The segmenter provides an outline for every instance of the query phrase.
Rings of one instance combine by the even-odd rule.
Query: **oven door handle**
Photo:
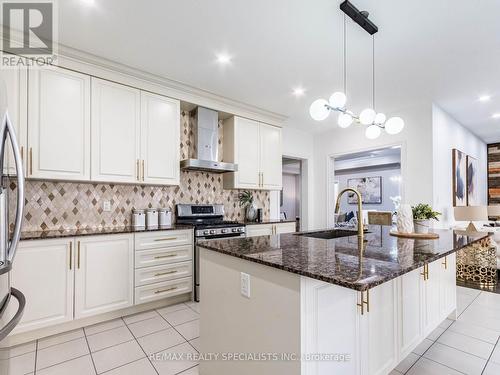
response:
[[[0,341],[4,339],[15,327],[21,319],[26,305],[26,301],[25,297],[22,292],[12,287],[11,288],[11,295],[15,297],[18,301],[19,305],[18,309],[16,313],[13,317],[5,326],[0,329]],[[7,305],[4,307],[7,308]]]

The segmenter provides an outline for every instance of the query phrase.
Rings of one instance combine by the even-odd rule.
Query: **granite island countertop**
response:
[[[389,233],[392,228],[388,226],[369,226],[368,231],[365,235],[365,251],[360,263],[357,232],[353,230],[353,236],[337,238],[328,240],[308,237],[302,235],[307,232],[255,237],[205,241],[200,242],[196,245],[207,249],[315,279],[360,291],[367,290],[455,252],[490,235],[489,233],[480,233],[476,236],[465,236],[450,230],[433,230],[441,236],[435,240],[418,240],[393,237]]]

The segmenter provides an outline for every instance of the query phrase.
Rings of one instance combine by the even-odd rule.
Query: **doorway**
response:
[[[299,231],[301,227],[301,213],[302,207],[301,203],[302,189],[302,162],[300,159],[286,158],[282,158],[282,181],[283,187],[280,193],[280,219],[285,220],[295,220],[296,224],[296,230]]]

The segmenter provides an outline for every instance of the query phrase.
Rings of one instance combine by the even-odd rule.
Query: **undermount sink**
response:
[[[331,229],[333,230],[326,230],[314,232],[304,233],[300,233],[296,235],[315,238],[326,239],[331,239],[352,236],[357,236],[357,231],[355,230],[335,229]],[[369,233],[366,230],[365,233]]]

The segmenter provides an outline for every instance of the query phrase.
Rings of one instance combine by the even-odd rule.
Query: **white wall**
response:
[[[405,128],[400,134],[393,136],[384,134],[376,140],[368,140],[364,134],[364,126],[354,125],[347,129],[337,128],[335,115],[328,120],[331,125],[332,131],[316,135],[314,139],[314,228],[323,228],[328,226],[327,213],[329,204],[327,190],[328,163],[329,155],[338,155],[401,144],[402,192],[403,201],[412,204],[423,202],[433,203],[432,168],[432,154],[433,150],[432,143],[432,110],[430,104],[420,103],[412,107],[401,109],[398,114],[388,114],[402,116],[406,124]]]
[[[453,214],[453,204],[452,181],[453,176],[452,163],[452,149],[456,148],[468,155],[475,157],[478,161],[478,182],[480,205],[487,205],[487,151],[486,144],[439,107],[433,104],[432,109],[433,137],[433,179],[434,197],[433,204],[435,209],[443,213],[441,220],[436,226],[447,227],[455,225]]]

